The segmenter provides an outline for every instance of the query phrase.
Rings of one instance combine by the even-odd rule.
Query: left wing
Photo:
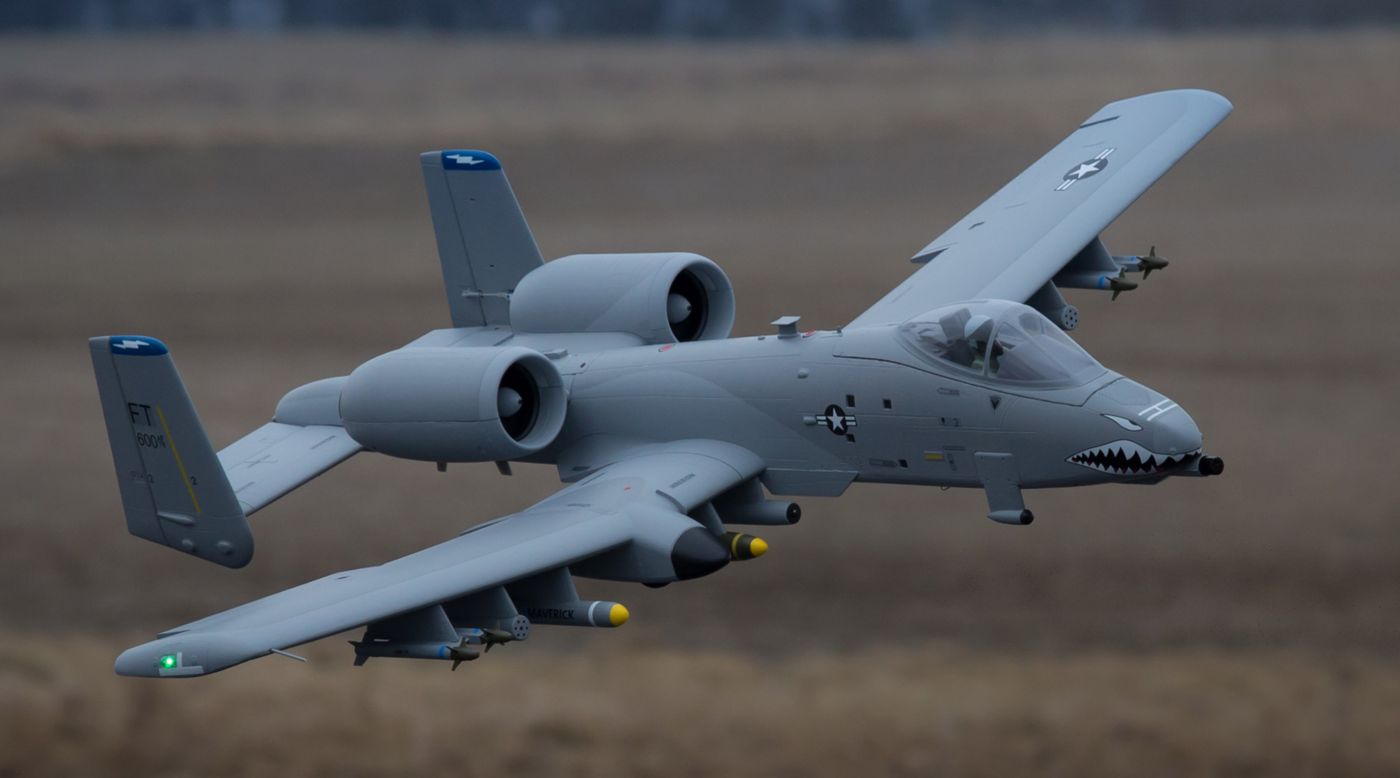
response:
[[[592,577],[660,583],[706,575],[727,563],[736,545],[722,543],[713,521],[706,526],[685,514],[707,511],[707,501],[753,479],[764,469],[757,455],[729,444],[697,440],[631,448],[570,486],[525,511],[479,525],[446,542],[378,566],[337,573],[162,633],[156,640],[127,650],[115,662],[118,674],[154,677],[203,675],[362,625],[371,625],[365,641],[357,645],[357,655],[457,659],[471,658],[468,642],[512,624],[514,639],[520,639],[520,614],[535,610],[554,614],[578,606],[567,568]]]
[[[1176,90],[1145,95],[1109,104],[1084,121],[1067,138],[910,259],[922,268],[846,326],[857,327],[901,322],[934,308],[960,301],[993,298],[1026,302],[1045,287],[1047,298],[1059,297],[1047,284],[1076,259],[1082,261],[1083,270],[1063,279],[1066,285],[1111,288],[1104,276],[1120,270],[1097,240],[1097,235],[1232,111],[1231,103],[1219,95],[1201,90]]]

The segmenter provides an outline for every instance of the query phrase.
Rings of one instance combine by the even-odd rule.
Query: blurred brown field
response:
[[[0,39],[0,401],[8,413],[0,470],[0,774],[369,774],[422,772],[617,775],[892,773],[896,774],[1393,775],[1400,772],[1400,506],[1391,441],[1399,368],[1400,33],[1365,30],[1330,34],[1125,38],[1044,37],[917,46],[551,45],[408,37]],[[382,562],[539,499],[558,485],[551,469],[456,466],[444,476],[423,465],[361,455],[253,518],[258,554],[245,571],[220,570],[125,535],[84,342],[92,334],[142,331],[168,341],[217,446],[262,423],[288,387],[338,373],[447,321],[416,152],[449,146],[489,148],[502,158],[546,256],[597,250],[693,249],[720,262],[737,286],[740,335],[788,313],[817,328],[844,324],[911,270],[906,258],[1110,99],[1182,85],[1215,89],[1235,101],[1236,113],[1104,234],[1118,254],[1158,247],[1173,265],[1115,303],[1080,293],[1083,323],[1074,336],[1108,365],[1161,390],[1188,407],[1228,466],[1224,478],[1029,494],[1040,521],[1025,529],[991,524],[979,493],[857,485],[841,500],[806,500],[803,524],[765,534],[774,549],[765,558],[660,591],[584,581],[585,593],[626,602],[632,623],[601,635],[547,628],[453,674],[442,665],[378,660],[356,670],[339,638],[308,646],[309,667],[273,657],[197,682],[152,683],[113,676],[111,658],[161,629],[334,570]]]

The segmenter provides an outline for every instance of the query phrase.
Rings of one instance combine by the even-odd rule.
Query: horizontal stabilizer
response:
[[[270,421],[219,452],[218,458],[227,474],[228,480],[245,515],[250,515],[340,463],[361,449],[342,427],[325,425],[300,426]]]

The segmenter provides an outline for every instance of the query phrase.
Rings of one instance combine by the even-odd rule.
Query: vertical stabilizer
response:
[[[253,542],[247,521],[197,415],[165,345],[156,339],[140,336],[105,336],[90,339],[90,349],[129,533],[234,569],[246,565],[253,555]]]
[[[444,150],[424,153],[420,156],[453,326],[509,325],[509,295],[525,275],[544,262],[498,159],[486,152],[471,150]]]

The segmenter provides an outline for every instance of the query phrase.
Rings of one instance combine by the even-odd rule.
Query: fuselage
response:
[[[563,477],[570,477],[560,455],[591,441],[652,442],[690,438],[723,440],[754,451],[768,464],[765,483],[778,494],[835,495],[853,481],[982,487],[975,456],[979,451],[1011,454],[1021,487],[1032,488],[1162,478],[1170,467],[1149,468],[1144,457],[1120,470],[1072,460],[1078,453],[1127,441],[1179,464],[1201,448],[1201,435],[1187,413],[1158,393],[1106,369],[1081,386],[1044,389],[1012,387],[945,373],[911,355],[898,344],[890,327],[845,331],[814,331],[787,337],[771,335],[676,344],[634,346],[560,356],[553,360],[565,378],[570,402],[565,424],[555,443],[529,460],[560,465]]]

